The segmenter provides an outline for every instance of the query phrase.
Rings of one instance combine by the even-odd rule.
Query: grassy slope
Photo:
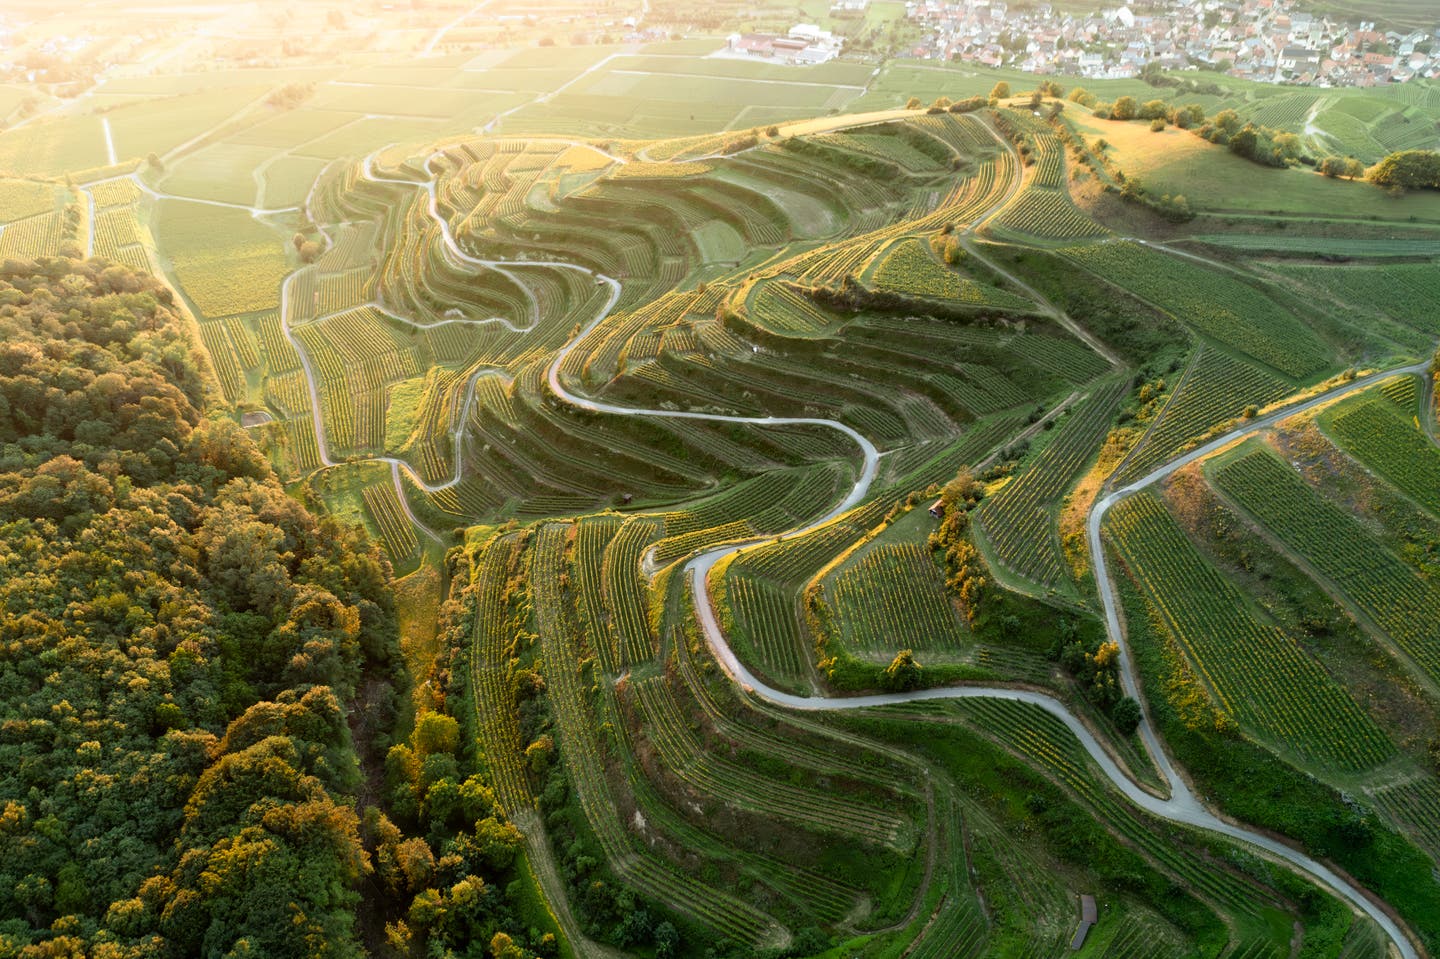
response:
[[[1440,193],[1415,193],[1396,200],[1368,183],[1328,179],[1304,167],[1287,170],[1268,168],[1243,159],[1186,131],[1171,128],[1159,133],[1151,132],[1147,123],[1104,121],[1072,106],[1064,117],[1091,142],[1102,137],[1112,145],[1108,155],[1132,178],[1138,178],[1151,194],[1182,194],[1198,210],[1252,213],[1286,213],[1367,219],[1440,222]]]

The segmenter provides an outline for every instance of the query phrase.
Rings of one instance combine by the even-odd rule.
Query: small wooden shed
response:
[[[1090,895],[1081,895],[1080,899],[1081,909],[1081,920],[1072,940],[1071,945],[1072,952],[1080,950],[1083,946],[1090,929],[1098,921],[1098,911],[1094,897]]]
[[[931,516],[938,520],[944,518],[945,512],[945,508],[942,499],[938,499],[927,509]]]

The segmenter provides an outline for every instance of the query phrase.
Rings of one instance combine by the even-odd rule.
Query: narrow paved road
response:
[[[453,471],[451,477],[441,482],[427,482],[406,459],[384,455],[360,457],[337,461],[329,453],[317,377],[311,358],[302,341],[293,334],[290,301],[292,285],[307,267],[288,275],[281,285],[280,330],[299,357],[311,405],[311,416],[320,462],[326,468],[343,464],[384,463],[390,467],[392,482],[407,518],[430,539],[441,544],[441,538],[413,512],[402,481],[402,471],[420,490],[435,493],[458,485],[464,478],[463,442],[466,426],[474,406],[477,384],[482,378],[508,375],[500,368],[478,368],[467,381],[458,410],[453,414],[449,433],[452,444]],[[365,157],[361,174],[372,182],[396,184],[422,190],[428,196],[427,213],[437,224],[447,256],[475,270],[489,270],[505,276],[523,292],[527,300],[531,323],[521,328],[504,317],[446,319],[426,325],[388,309],[377,301],[370,304],[395,320],[421,330],[459,324],[479,326],[498,324],[517,334],[531,331],[539,321],[539,306],[532,290],[506,267],[542,267],[575,271],[594,276],[593,271],[578,265],[545,261],[496,261],[473,257],[457,244],[449,223],[439,211],[435,179],[421,181],[384,177],[374,174],[373,155]],[[612,291],[596,323],[608,316],[619,296],[619,283],[607,279]],[[304,206],[309,217],[314,184]],[[334,241],[323,225],[319,227],[329,245]],[[427,158],[427,170],[439,152]]]
[[[1171,791],[1168,800],[1147,792],[1119,766],[1091,731],[1054,697],[1033,691],[998,687],[964,686],[847,697],[793,695],[767,685],[744,666],[727,641],[708,589],[709,574],[719,561],[758,544],[751,542],[725,545],[691,559],[684,568],[690,577],[696,614],[711,650],[731,678],[748,693],[775,705],[802,710],[862,709],[923,701],[978,698],[1004,699],[1031,703],[1054,715],[1071,730],[1110,781],[1135,805],[1161,818],[1218,833],[1250,845],[1305,872],[1374,920],[1396,945],[1403,959],[1419,959],[1418,951],[1388,912],[1357,886],[1299,850],[1260,833],[1221,819],[1200,802],[1168,757],[1147,714],[1140,728],[1145,742]],[[1104,497],[1095,504],[1089,516],[1090,545],[1106,616],[1107,634],[1120,646],[1123,683],[1127,693],[1143,703],[1108,574],[1099,532],[1104,515],[1116,502],[1163,479],[1191,462],[1299,413],[1367,387],[1388,376],[1424,370],[1423,362],[1366,376],[1259,419],[1167,463],[1141,479]],[[830,427],[853,439],[862,450],[862,473],[846,497],[823,517],[786,535],[799,536],[825,525],[864,500],[875,474],[879,456],[871,442],[846,425],[825,419],[730,416],[617,406],[572,393],[564,386],[559,373],[565,360],[608,315],[607,308],[558,353],[547,372],[547,382],[559,398],[580,408],[617,415],[699,419],[767,426],[804,424]],[[619,283],[601,276],[619,296]]]
[[[1007,699],[1035,704],[1060,719],[1077,737],[1105,775],[1134,804],[1158,817],[1212,831],[1254,846],[1303,870],[1376,921],[1406,959],[1418,959],[1418,952],[1390,915],[1358,888],[1318,861],[1279,841],[1219,818],[1200,802],[1168,757],[1147,714],[1141,728],[1143,738],[1171,790],[1169,799],[1158,798],[1132,781],[1085,725],[1054,697],[1026,690],[989,687],[952,687],[848,697],[798,696],[770,687],[748,670],[731,649],[721,627],[707,587],[710,572],[719,561],[754,544],[736,544],[706,552],[688,563],[696,612],[707,640],[719,663],[745,691],[773,704],[801,710],[859,709],[923,701],[978,698]],[[1246,425],[1168,463],[1139,480],[1106,496],[1095,505],[1089,517],[1090,548],[1106,614],[1107,634],[1120,645],[1125,692],[1143,703],[1105,563],[1099,530],[1106,511],[1122,499],[1163,479],[1186,465],[1287,418],[1366,387],[1388,376],[1421,371],[1426,364],[1416,364],[1369,375]],[[807,527],[786,534],[791,537],[815,529],[863,498],[863,476],[841,507]]]
[[[1109,780],[1133,804],[1158,817],[1224,835],[1298,868],[1373,919],[1394,943],[1402,959],[1419,959],[1419,952],[1389,913],[1357,886],[1299,850],[1270,837],[1220,818],[1200,802],[1167,755],[1147,713],[1140,727],[1145,742],[1170,789],[1170,798],[1158,798],[1134,782],[1076,716],[1052,696],[1032,691],[1000,687],[963,686],[846,697],[792,695],[767,685],[744,666],[728,643],[709,594],[707,577],[721,559],[756,545],[752,542],[726,545],[695,556],[684,567],[691,580],[695,610],[710,649],[727,673],[746,693],[778,706],[808,711],[870,708],[932,700],[986,698],[1028,702],[1052,714],[1070,729]],[[522,265],[579,271],[610,287],[603,307],[553,358],[545,379],[558,398],[579,408],[610,415],[715,421],[760,426],[812,425],[836,430],[855,442],[862,455],[861,473],[846,496],[821,518],[786,535],[801,535],[832,521],[864,500],[877,474],[879,454],[872,442],[845,424],[823,418],[753,417],[620,406],[573,393],[565,385],[560,372],[567,359],[609,315],[620,297],[621,286],[615,279],[574,264],[483,260],[461,251],[437,205],[435,178],[424,182],[377,177],[368,158],[364,166],[366,178],[423,189],[429,196],[429,215],[438,223],[447,253],[463,264],[499,272],[524,287],[506,268]],[[1164,464],[1140,480],[1109,493],[1092,507],[1087,530],[1109,636],[1120,646],[1123,686],[1143,704],[1100,541],[1103,515],[1118,501],[1159,481],[1188,464],[1296,414],[1364,388],[1387,376],[1423,371],[1422,362],[1363,377],[1263,417]],[[288,298],[291,276],[282,287],[282,330],[302,358],[322,458],[329,466],[315,377],[308,357],[288,326]],[[398,486],[402,468],[424,489],[440,489],[459,482],[461,468],[457,445],[466,420],[461,415],[451,429],[457,443],[456,476],[444,484],[426,485],[406,462],[389,456],[371,459],[390,464]],[[473,400],[473,379],[467,392]]]

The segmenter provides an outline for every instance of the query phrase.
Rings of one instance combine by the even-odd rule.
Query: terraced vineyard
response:
[[[379,528],[382,541],[393,562],[398,563],[414,555],[419,548],[419,544],[414,527],[404,512],[394,488],[387,483],[365,488],[363,495],[367,508]]]
[[[1324,576],[1352,603],[1375,622],[1397,649],[1430,677],[1440,677],[1440,624],[1430,612],[1440,600],[1440,588],[1402,561],[1357,520],[1307,484],[1296,473],[1264,450],[1254,450],[1215,471],[1217,487],[1263,524],[1265,528]]]
[[[1058,241],[1103,237],[1111,232],[1077,209],[1063,190],[1034,188],[1025,191],[1002,212],[994,223],[1002,234],[1023,236]]]
[[[492,792],[497,814],[438,851],[366,879],[405,891],[364,934],[434,952],[445,928],[523,914],[518,956],[1053,956],[1067,950],[1082,892],[1102,903],[1087,954],[1124,957],[1375,954],[1393,921],[1357,889],[1395,896],[1328,834],[1270,838],[1295,823],[1340,822],[1335,810],[1244,828],[1245,782],[1181,775],[1195,742],[1151,754],[1149,713],[1133,735],[1097,668],[1117,691],[1137,679],[1108,575],[1076,578],[1058,527],[1067,496],[1088,504],[1140,600],[1124,621],[1151,625],[1220,710],[1221,723],[1187,733],[1227,749],[1239,735],[1287,777],[1298,766],[1317,795],[1336,785],[1375,804],[1360,826],[1388,853],[1435,855],[1435,788],[1414,735],[1381,703],[1395,687],[1372,663],[1361,681],[1334,671],[1327,622],[1264,607],[1237,586],[1238,572],[1183,530],[1174,485],[1122,493],[1224,427],[1260,427],[1258,412],[1329,373],[1409,354],[1426,332],[1432,265],[1394,264],[1379,282],[1359,269],[1284,262],[1246,275],[1114,236],[1069,168],[1059,130],[1022,107],[898,109],[793,122],[779,105],[729,117],[761,125],[695,135],[714,113],[702,99],[678,106],[671,139],[571,136],[569,113],[600,105],[611,87],[704,89],[716,77],[761,95],[815,96],[774,64],[576,44],[558,49],[595,67],[503,66],[499,49],[469,61],[436,52],[405,68],[406,90],[442,73],[450,83],[410,121],[353,115],[369,97],[400,110],[410,93],[381,94],[368,66],[311,91],[329,118],[315,128],[267,104],[156,163],[78,176],[78,186],[0,184],[16,212],[0,233],[2,252],[38,256],[75,241],[112,260],[160,266],[195,319],[218,399],[250,429],[298,496],[321,498],[379,538],[391,570],[448,583],[450,601],[396,612],[408,638],[437,622],[435,659],[414,676],[416,700],[457,720],[459,743],[441,758],[400,746],[365,776],[375,804],[409,829],[434,831]],[[1264,453],[1216,466],[1214,483],[1431,677],[1440,679],[1428,610],[1440,607],[1420,543],[1404,555]],[[1414,380],[1345,401],[1320,417],[1343,451],[1432,513],[1440,480]],[[1047,249],[1169,314],[1194,336],[1137,359],[1151,331],[1080,296],[1057,306],[1026,250]],[[440,113],[506,79],[545,89],[560,71],[569,90],[438,135]],[[1163,374],[1179,383],[1154,420],[1137,428],[1138,385]],[[414,781],[453,780],[458,798],[394,803],[401,767]],[[1372,311],[1373,330],[1298,309],[1313,294]],[[1420,892],[1392,905],[1428,944],[1437,934]],[[263,155],[258,176],[212,185],[205,170]],[[367,812],[362,842],[381,863],[383,826]],[[271,157],[269,142],[306,131],[304,150]],[[988,235],[1015,251],[1013,277],[996,265]],[[1359,880],[1333,878],[1300,848],[1328,856]],[[457,860],[485,872],[485,885],[456,886]],[[498,849],[504,819],[523,829],[523,842]],[[389,609],[364,609],[360,632],[390,621]],[[1175,688],[1145,675],[1144,695],[1171,697]],[[1278,97],[1266,115],[1288,118],[1297,103]],[[512,956],[497,935],[471,947]],[[842,62],[859,92],[869,72]],[[1365,912],[1355,923],[1331,893]]]
[[[887,662],[899,649],[910,648],[920,652],[956,652],[965,642],[966,631],[954,606],[946,600],[943,577],[934,560],[914,543],[895,545],[880,545],[867,549],[835,578],[830,594],[835,623],[845,645],[863,654],[880,654]]]
[[[987,502],[977,516],[998,564],[1048,588],[1059,588],[1068,578],[1056,526],[1055,508],[1098,451],[1111,424],[1116,407],[1126,390],[1123,384],[1107,384],[1086,399],[1057,427],[1058,434],[1022,471]]]
[[[1262,408],[1285,397],[1291,391],[1284,382],[1261,368],[1236,358],[1225,351],[1201,345],[1166,405],[1137,448],[1115,472],[1115,481],[1122,483],[1140,478],[1168,459],[1215,431],[1236,420],[1250,407]]]
[[[1414,399],[1399,409],[1381,394],[1347,402],[1329,419],[1328,428],[1342,448],[1434,515],[1440,516],[1440,450],[1417,426],[1414,417]]]
[[[903,240],[884,256],[875,275],[877,289],[980,306],[1025,310],[1033,305],[1020,297],[961,276],[937,262],[922,239]]]
[[[1380,763],[1393,751],[1382,732],[1333,678],[1290,637],[1248,604],[1244,596],[1190,544],[1158,498],[1146,492],[1123,501],[1113,512],[1107,531],[1132,578],[1144,589],[1150,606],[1165,624],[1215,698],[1217,705],[1241,724],[1303,756],[1346,769],[1364,769]]]
[[[544,677],[565,776],[607,875],[684,921],[700,938],[774,947],[806,920],[834,932],[894,923],[919,891],[826,858],[842,847],[913,857],[917,835],[939,828],[905,773],[898,794],[874,765],[907,760],[759,704],[718,694],[711,628],[683,611],[712,608],[725,641],[759,682],[807,695],[838,679],[824,655],[845,652],[873,689],[894,652],[907,647],[930,663],[1047,686],[1059,675],[1040,653],[1001,635],[1020,612],[1038,622],[1087,617],[1055,530],[1057,506],[1104,449],[1132,385],[1039,303],[949,264],[930,240],[983,230],[1062,243],[1104,236],[1067,198],[1062,150],[1049,128],[1000,115],[928,117],[758,141],[730,157],[705,144],[588,146],[533,137],[461,141],[408,161],[393,154],[321,180],[314,203],[335,225],[331,252],[294,280],[286,322],[318,376],[319,412],[331,453],[398,454],[399,492],[430,533],[477,520],[539,522],[533,533],[506,533],[468,551],[478,620],[474,676],[481,740],[516,808],[537,804],[523,736],[487,711],[516,711],[506,681],[529,662]],[[1293,636],[1247,600],[1181,532],[1159,501],[1142,494],[1119,503],[1106,527],[1130,573],[1223,710],[1255,741],[1322,774],[1352,775],[1398,761],[1392,737]],[[1068,246],[1065,255],[1168,311],[1202,338],[1176,391],[1114,480],[1140,478],[1251,407],[1271,404],[1337,362],[1325,340],[1259,286],[1133,243]],[[1052,951],[1069,938],[1069,898],[977,808],[966,807],[968,852],[978,879],[953,872],[918,955],[983,954],[989,943]],[[975,703],[976,725],[1059,782],[1164,874],[1202,894],[1236,929],[1236,951],[1257,956],[1279,949],[1265,927],[1292,906],[1179,848],[1104,788],[1059,732]],[[1039,450],[983,501],[972,522],[998,573],[1039,587],[1039,598],[988,585],[997,612],[966,622],[912,507],[962,467],[990,462],[1028,423],[1059,406],[1057,424],[1030,437]],[[1163,955],[1185,937],[1133,903],[1106,940],[1115,953]],[[376,487],[364,499],[393,556],[416,556],[429,536],[403,537],[393,502]],[[1028,176],[989,128],[1009,121],[1038,145]],[[281,379],[265,394],[278,416],[304,417],[305,399]],[[296,365],[270,327],[261,326],[261,362]],[[693,564],[725,543],[731,546],[694,599]],[[855,467],[851,437],[835,423],[875,444],[884,464]],[[853,490],[869,491],[826,524],[805,529]],[[966,906],[960,889],[976,883],[994,918]],[[1141,948],[1138,927],[1164,928]]]
[[[1431,265],[1402,265],[1377,267],[1372,265],[1364,267],[1348,267],[1286,266],[1276,267],[1282,272],[1355,308],[1380,312],[1400,322],[1414,327],[1432,336],[1440,333],[1440,319],[1435,316],[1433,305],[1440,294],[1440,279]]]
[[[1108,281],[1137,294],[1196,330],[1296,380],[1313,374],[1327,365],[1327,353],[1317,336],[1292,313],[1254,287],[1227,274],[1130,243],[1106,243],[1065,249],[1065,255]]]

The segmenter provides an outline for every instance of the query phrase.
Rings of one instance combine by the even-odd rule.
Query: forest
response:
[[[102,260],[7,260],[0,272],[0,739],[0,955],[125,957],[358,955],[378,937],[456,939],[491,945],[496,956],[525,956],[504,891],[518,835],[485,787],[455,774],[456,723],[439,712],[422,715],[408,741],[395,744],[397,702],[409,685],[398,653],[390,563],[358,527],[342,525],[287,495],[248,436],[230,419],[207,416],[212,381],[167,287]],[[394,745],[389,782],[382,785],[385,751]],[[381,794],[402,799],[388,814]]]

